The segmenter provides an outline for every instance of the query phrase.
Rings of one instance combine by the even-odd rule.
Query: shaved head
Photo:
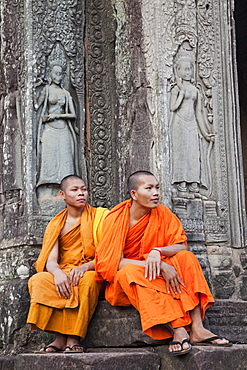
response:
[[[84,182],[85,184],[85,181],[80,177],[76,175],[69,175],[65,177],[64,177],[61,182],[60,187],[61,190],[64,191],[65,191],[65,190],[68,185],[69,181],[74,179],[78,179]]]
[[[142,170],[141,171],[137,171],[131,174],[129,177],[127,181],[127,187],[129,194],[131,191],[132,190],[137,190],[138,187],[140,183],[141,179],[142,176],[144,175],[148,176],[152,176],[156,177],[151,172]]]

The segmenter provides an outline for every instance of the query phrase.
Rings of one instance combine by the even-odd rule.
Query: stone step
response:
[[[165,370],[247,370],[247,345],[236,344],[229,348],[207,347],[193,347],[191,352],[188,355],[173,357],[169,355],[167,345],[134,349],[135,348],[116,349],[118,348],[98,349],[89,349],[87,353],[81,354],[20,354],[16,356],[0,356],[0,369],[3,370],[69,370],[73,369],[94,370]]]
[[[103,299],[99,303],[88,329],[88,333],[84,342],[88,348],[110,348],[154,346],[168,343],[170,341],[157,341],[142,333],[139,313],[132,307],[113,307]],[[205,326],[213,331],[213,332],[226,337],[234,342],[247,343],[247,302],[217,301],[214,306],[209,309],[206,315]],[[15,329],[11,342],[1,351],[5,354],[18,353],[30,353],[50,343],[53,339],[52,335],[41,331],[34,330],[30,331],[29,324]]]
[[[5,359],[0,358],[0,369],[11,370],[27,370],[31,369],[36,370],[70,370],[74,369],[93,370],[118,370],[122,369],[141,370],[156,370],[160,369],[160,362],[161,360],[159,355],[148,351],[136,350],[138,351],[133,351],[125,352],[121,351],[105,352],[97,352],[78,354],[21,354],[16,356],[12,356],[7,364]]]
[[[193,346],[192,351],[188,354],[181,356],[173,357],[168,354],[167,346],[160,346],[155,348],[155,353],[159,354],[161,359],[161,365],[160,370],[247,370],[247,344],[235,344],[231,347],[226,347],[222,348],[210,346]]]
[[[85,340],[85,344],[90,348],[110,348],[154,346],[168,343],[170,341],[156,341],[146,335],[142,332],[139,314],[133,307],[113,307],[106,301],[102,299],[99,303],[88,329],[88,333]],[[234,342],[247,343],[247,302],[218,301],[207,311],[205,323],[205,326],[215,333],[226,337]],[[39,331],[31,331],[28,324],[19,328],[15,328],[12,339],[12,343],[7,345],[2,352],[6,354],[17,353],[30,353],[50,343],[53,339],[52,335]]]
[[[88,329],[88,334],[86,338],[86,344],[90,347],[127,347],[145,345],[155,345],[168,343],[165,341],[157,341],[142,333],[139,313],[132,307],[112,307],[106,300],[101,300],[99,303]],[[224,336],[234,342],[247,343],[247,302],[226,301],[222,300],[217,302],[211,307],[206,312],[205,326],[213,332],[219,335]]]

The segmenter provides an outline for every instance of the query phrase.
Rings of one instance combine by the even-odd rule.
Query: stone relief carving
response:
[[[41,91],[35,104],[35,110],[40,109],[38,128],[37,141],[38,175],[37,187],[41,186],[45,184],[60,184],[62,178],[70,174],[79,173],[78,166],[78,159],[77,140],[78,130],[75,123],[76,116],[73,101],[70,94],[63,86],[64,73],[66,69],[66,60],[60,45],[57,44],[48,59],[48,73],[50,81]]]
[[[127,109],[127,117],[129,132],[129,155],[127,161],[127,174],[144,169],[151,170],[151,156],[150,154],[153,141],[153,129],[151,121],[154,111],[152,101],[152,90],[147,80],[145,70],[145,61],[142,49],[134,40],[133,61],[133,80],[132,84],[133,92],[128,100]]]
[[[63,206],[57,195],[61,178],[70,173],[76,173],[87,179],[87,175],[85,159],[85,135],[84,56],[83,42],[84,18],[84,2],[76,0],[64,1],[34,0],[32,4],[33,23],[33,53],[36,63],[33,70],[34,83],[36,87],[34,94],[34,104],[36,103],[36,110],[40,104],[37,114],[37,126],[42,129],[35,128],[37,147],[37,176],[36,183],[39,208],[43,215],[52,215],[60,210]],[[50,80],[51,74],[55,75],[55,70],[62,72],[63,77],[59,83]],[[62,58],[62,64],[53,61]],[[58,146],[64,148],[58,154]],[[53,55],[59,53],[61,58]],[[51,113],[56,120],[52,121]],[[41,123],[42,115],[45,123]],[[49,146],[44,151],[45,144]],[[60,87],[54,90],[54,86]],[[57,100],[55,105],[53,101]]]
[[[18,0],[11,2],[5,0],[1,2],[1,47],[2,63],[0,69],[0,78],[1,82],[0,95],[0,178],[0,240],[15,238],[22,234],[25,228],[23,220],[24,212],[24,185],[23,181],[24,173],[24,145],[25,123],[23,108],[23,86],[21,81],[25,80],[25,73],[23,69],[24,52],[23,41],[23,36],[24,24],[23,20],[24,8],[23,1]]]
[[[207,189],[211,188],[209,177],[207,173],[211,171],[208,165],[207,159],[207,152],[210,153],[214,139],[214,134],[212,133],[206,119],[206,114],[204,113],[202,97],[199,90],[194,83],[195,70],[195,59],[193,50],[188,41],[184,41],[180,47],[175,58],[175,83],[171,90],[171,95],[170,108],[171,112],[172,164],[172,183],[177,185],[178,195],[184,197],[187,192],[194,194],[199,194],[200,187]],[[203,139],[210,143],[207,149]]]
[[[102,1],[88,1],[86,4],[86,28],[85,32],[86,60],[87,102],[87,117],[88,171],[91,202],[97,206],[105,206],[110,208],[117,203],[119,194],[115,192],[117,180],[116,154],[117,150],[115,137],[116,133],[115,76],[114,53],[114,39],[115,35],[114,22],[112,15],[113,10],[110,3],[106,0]]]
[[[151,164],[150,151],[152,144],[153,140],[153,132],[150,119],[151,113],[150,105],[151,107],[150,98],[151,94],[150,90],[147,86],[141,85],[136,90],[132,95],[129,102],[128,107],[127,116],[131,129],[129,146],[130,144],[129,159],[129,173],[139,170],[144,169],[151,170]]]
[[[215,45],[220,44],[219,35],[216,29],[220,28],[217,5],[210,0],[176,0],[164,2],[161,4],[162,15],[157,26],[160,30],[160,42],[159,47],[163,53],[160,57],[159,67],[161,83],[163,77],[168,83],[168,94],[164,98],[164,103],[172,109],[170,124],[178,126],[178,121],[185,123],[186,115],[181,118],[177,115],[186,111],[185,101],[190,102],[192,108],[190,112],[194,118],[195,130],[187,136],[190,149],[197,142],[196,147],[190,153],[196,162],[193,166],[193,172],[197,167],[197,179],[188,181],[183,171],[186,166],[186,158],[179,152],[180,148],[173,152],[174,141],[168,140],[171,144],[166,152],[165,158],[170,164],[171,171],[166,174],[168,179],[171,173],[170,182],[173,186],[167,190],[172,193],[171,202],[173,209],[183,221],[189,236],[194,241],[200,241],[204,239],[206,243],[225,242],[229,236],[227,202],[227,180],[225,157],[225,144],[221,141],[224,137],[222,124],[224,120],[222,111],[223,101],[219,104],[215,101],[221,99],[221,95],[217,96],[216,87],[218,83],[221,87],[218,70],[220,64],[217,54],[221,52],[215,49]],[[191,99],[182,97],[181,88],[181,79],[177,72],[179,55],[184,44],[188,46],[193,62],[189,64],[192,76],[191,81],[187,83],[192,91],[185,94],[191,94]],[[178,140],[178,144],[182,139],[182,132],[178,131],[174,133]],[[186,202],[186,209],[181,209],[182,202]],[[164,139],[168,129],[164,126]],[[213,119],[218,113],[221,118]],[[173,134],[172,127],[168,131]],[[192,133],[195,139],[192,143]],[[183,174],[182,178],[176,175]],[[222,161],[217,159],[222,156]],[[198,207],[193,203],[198,202]],[[178,191],[177,184],[179,189],[185,191]],[[169,101],[165,103],[168,96]],[[200,110],[197,103],[201,106]],[[166,119],[164,114],[164,123]]]
[[[21,104],[20,93],[17,86],[16,70],[9,66],[6,66],[5,71],[6,93],[3,104],[3,119],[2,117],[3,132],[3,191],[6,192],[16,191],[20,193],[23,186],[22,181],[22,151],[23,131],[21,117]]]

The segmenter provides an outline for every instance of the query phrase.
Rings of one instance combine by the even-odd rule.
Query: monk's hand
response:
[[[78,285],[79,281],[80,278],[83,277],[84,274],[87,270],[88,272],[88,264],[86,263],[82,265],[74,268],[70,271],[70,276],[72,281],[72,285],[74,286]]]
[[[168,293],[170,294],[171,290],[172,289],[175,294],[180,293],[181,293],[180,284],[185,287],[185,285],[184,283],[177,273],[176,269],[172,266],[162,261],[161,264],[161,274],[163,277],[166,283],[166,288]]]
[[[150,281],[157,278],[156,277],[160,275],[160,265],[161,259],[160,252],[157,250],[151,250],[145,262],[145,275],[144,273],[145,278],[149,278]]]
[[[58,269],[54,272],[54,282],[58,296],[62,298],[69,299],[72,293],[71,288],[71,278],[65,274],[62,270]]]

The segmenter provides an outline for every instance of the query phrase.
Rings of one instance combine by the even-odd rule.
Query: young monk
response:
[[[159,203],[160,191],[158,181],[152,173],[145,171],[139,171],[132,174],[128,180],[128,190],[132,198],[117,205],[106,217],[103,226],[103,235],[99,247],[96,252],[96,281],[106,280],[106,298],[111,305],[122,306],[133,305],[140,313],[143,332],[154,339],[162,339],[174,337],[169,346],[169,353],[174,356],[188,353],[191,349],[191,344],[198,345],[231,346],[230,342],[226,339],[216,336],[204,328],[202,322],[206,310],[214,301],[198,261],[194,255],[187,250],[186,235],[178,218],[167,208]],[[186,333],[190,329],[190,336]]]
[[[42,249],[35,266],[38,273],[29,278],[29,287],[31,302],[27,323],[31,323],[31,329],[38,329],[56,333],[56,339],[36,353],[48,353],[63,352],[67,353],[84,352],[84,348],[79,343],[86,335],[88,325],[98,302],[99,286],[94,279],[94,260],[95,252],[101,233],[102,222],[108,210],[104,208],[94,208],[87,204],[88,192],[84,181],[77,176],[71,175],[62,179],[60,195],[66,204],[66,208],[53,218],[48,225],[44,235]]]

